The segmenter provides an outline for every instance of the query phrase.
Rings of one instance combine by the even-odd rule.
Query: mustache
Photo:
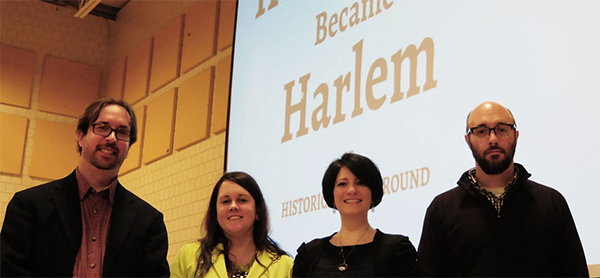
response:
[[[484,153],[484,155],[486,155],[493,151],[497,150],[504,154],[506,154],[506,151],[502,148],[498,146],[492,146],[488,148]]]
[[[97,149],[104,148],[109,148],[113,150],[117,155],[119,154],[119,150],[115,143],[105,143],[107,144],[102,144],[97,146]]]

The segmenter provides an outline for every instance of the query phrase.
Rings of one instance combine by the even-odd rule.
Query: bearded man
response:
[[[76,131],[78,149],[80,156],[77,168],[67,177],[17,192],[9,203],[0,236],[0,277],[170,277],[167,258],[168,240],[162,213],[140,198],[123,187],[118,180],[118,174],[131,146],[137,139],[137,120],[133,109],[126,101],[102,98],[90,104],[79,119]]]
[[[528,276],[547,277],[589,277],[585,256],[575,224],[566,201],[558,191],[530,180],[530,175],[523,166],[513,161],[519,135],[514,117],[508,109],[495,102],[484,102],[468,114],[465,139],[475,159],[475,167],[465,172],[458,181],[458,186],[437,196],[427,209],[418,252],[419,265],[423,276],[479,276],[524,277]]]

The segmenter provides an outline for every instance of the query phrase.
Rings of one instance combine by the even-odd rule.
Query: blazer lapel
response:
[[[260,265],[257,261],[254,262],[249,272],[247,277],[250,278],[255,278],[262,277],[268,269],[274,262],[267,252],[263,251],[258,254],[258,259],[264,266],[264,267]]]
[[[120,183],[118,183],[115,194],[113,207],[111,215],[110,224],[107,238],[105,258],[103,272],[106,274],[110,274],[113,267],[130,233],[136,214],[136,207],[134,204],[134,200],[128,191],[124,189]]]
[[[82,222],[81,209],[75,170],[71,174],[62,180],[56,185],[54,194],[51,196],[50,201],[54,206],[70,246],[75,255],[78,253],[81,244],[82,234]]]
[[[211,268],[207,274],[206,277],[216,277],[221,278],[223,274],[223,277],[228,277],[228,275],[224,255],[221,253],[223,249],[223,245],[219,243],[212,252],[212,258],[210,259],[214,258],[213,264],[212,264]]]

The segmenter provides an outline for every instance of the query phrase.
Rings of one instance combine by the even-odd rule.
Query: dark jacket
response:
[[[425,276],[492,276],[515,277],[533,276],[544,277],[589,277],[585,256],[571,213],[564,198],[558,191],[529,180],[530,175],[523,166],[515,163],[519,173],[518,179],[511,190],[505,196],[504,203],[499,217],[491,202],[473,189],[465,172],[460,179],[457,187],[439,195],[432,202],[427,211],[419,247],[419,260],[421,272]]]
[[[0,237],[0,252],[1,256],[0,267],[0,277],[72,277],[75,261],[82,240],[82,217],[75,170],[64,179],[54,181],[16,193],[8,205]],[[103,277],[169,277],[169,267],[166,258],[168,246],[166,227],[161,213],[118,183],[116,188],[106,245],[103,270]]]

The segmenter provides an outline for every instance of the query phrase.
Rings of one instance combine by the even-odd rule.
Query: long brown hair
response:
[[[225,235],[217,220],[217,211],[216,207],[219,189],[224,181],[231,181],[241,186],[248,191],[255,201],[255,208],[258,219],[254,221],[253,232],[253,240],[258,251],[267,251],[272,254],[278,259],[282,255],[288,254],[281,249],[268,235],[270,226],[269,223],[269,213],[262,193],[256,181],[249,174],[242,172],[232,172],[224,174],[216,184],[212,192],[207,212],[203,221],[203,227],[205,231],[205,236],[199,240],[201,244],[199,252],[196,274],[197,277],[204,277],[208,272],[213,264],[212,257],[213,251],[219,243],[223,245],[223,250],[222,252],[227,260],[231,242]],[[260,265],[266,268],[256,257],[255,259]]]

